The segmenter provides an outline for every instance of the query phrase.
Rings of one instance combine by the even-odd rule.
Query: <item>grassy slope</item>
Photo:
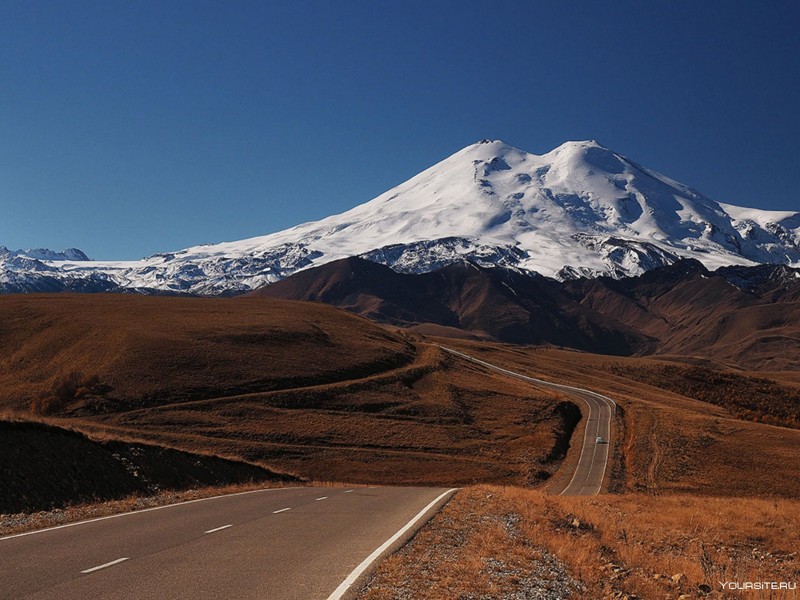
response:
[[[63,423],[98,436],[145,441],[197,452],[234,456],[318,480],[397,483],[462,484],[481,482],[531,486],[556,472],[565,449],[558,431],[568,429],[558,408],[563,398],[444,354],[417,336],[383,329],[366,320],[324,305],[262,299],[189,299],[101,295],[0,297],[0,330],[7,345],[0,367],[0,405],[18,410],[48,391],[59,374],[76,369],[98,377],[101,387],[72,399],[58,415]],[[647,372],[661,364],[648,359],[618,359],[582,353],[447,339],[447,343],[497,363],[535,375],[603,391],[614,397],[621,406],[611,483],[614,491],[727,495],[796,495],[800,464],[800,431],[736,419],[725,407],[680,395],[688,391],[655,381],[669,390],[648,384]],[[781,385],[798,388],[787,376]]]
[[[352,482],[465,483],[480,481],[532,484],[553,473],[559,465],[558,434],[564,424],[557,397],[502,378],[486,378],[469,366],[458,365],[434,348],[415,344],[364,319],[324,305],[261,299],[193,299],[98,295],[81,295],[0,297],[0,327],[9,348],[0,365],[0,402],[8,408],[23,412],[31,401],[49,392],[58,375],[76,370],[98,377],[99,386],[73,394],[53,416],[60,422],[100,438],[138,440],[192,451],[238,457],[318,480],[348,480]]]
[[[735,405],[725,408],[640,382],[642,370],[660,372],[660,362],[649,359],[621,359],[563,350],[541,349],[453,340],[442,341],[447,344],[499,365],[543,378],[596,390],[612,396],[622,409],[623,421],[622,434],[616,445],[617,459],[614,469],[617,491],[660,493],[697,493],[709,495],[732,495],[797,497],[800,477],[800,430],[741,420],[734,417]],[[798,388],[788,381],[783,381],[788,398],[797,393]],[[745,390],[752,382],[745,378],[742,384]],[[627,365],[631,374],[624,373]]]
[[[59,375],[74,370],[98,377],[101,387],[108,388],[95,402],[104,412],[244,392],[351,379],[407,363],[413,357],[413,348],[399,336],[393,335],[361,318],[318,304],[250,299],[216,299],[95,295],[36,295],[0,297],[0,333],[5,348],[0,363],[0,407],[20,409],[48,390]]]
[[[528,486],[555,472],[560,464],[558,432],[565,424],[557,408],[564,399],[444,354],[417,336],[390,332],[360,318],[324,306],[254,299],[220,300],[104,296],[0,297],[0,330],[8,349],[0,363],[1,405],[18,412],[49,389],[59,374],[75,369],[97,376],[104,388],[68,402],[56,420],[101,438],[143,440],[183,449],[236,456],[320,480],[411,483],[497,483]],[[735,404],[702,402],[696,387],[678,386],[683,371],[664,370],[662,362],[646,359],[620,359],[552,349],[538,349],[447,339],[448,344],[500,365],[540,377],[606,392],[621,406],[611,484],[625,495],[582,499],[559,498],[516,488],[478,488],[462,492],[410,549],[387,562],[390,580],[384,587],[379,578],[368,592],[371,598],[393,597],[402,586],[427,585],[447,596],[460,589],[497,595],[520,584],[549,586],[547,573],[529,570],[545,564],[554,583],[591,599],[623,591],[647,598],[693,593],[711,577],[797,576],[796,501],[753,496],[796,497],[800,463],[800,431],[734,418]],[[794,373],[772,373],[769,377],[794,392],[800,383]],[[762,375],[742,372],[725,378],[735,391],[754,384],[736,377]],[[683,572],[676,583],[665,580]]]
[[[742,598],[742,591],[724,591],[719,581],[772,581],[794,583],[800,575],[798,479],[800,475],[800,431],[742,419],[741,400],[761,399],[754,408],[765,412],[756,419],[781,418],[798,392],[797,379],[793,373],[750,373],[704,362],[701,366],[648,359],[620,359],[568,351],[449,340],[441,342],[510,369],[607,393],[620,403],[622,417],[617,420],[618,442],[608,483],[623,494],[573,498],[547,495],[543,490],[485,486],[466,487],[402,549],[383,561],[358,593],[359,600],[389,600],[414,597],[483,598],[567,597],[585,600],[604,598]],[[748,597],[790,600],[795,592],[777,591],[746,593]],[[713,394],[700,375],[715,385],[722,381],[726,394]]]
[[[368,377],[339,383],[165,405],[82,419],[82,427],[112,435],[133,436],[193,450],[207,450],[240,457],[317,480],[342,480],[367,483],[463,484],[481,481],[534,484],[557,469],[560,457],[548,460],[563,424],[557,409],[560,403],[554,396],[502,378],[485,378],[467,366],[458,365],[435,348],[421,347],[412,364]]]

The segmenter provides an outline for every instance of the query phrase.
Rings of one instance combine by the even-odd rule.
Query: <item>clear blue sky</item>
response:
[[[671,176],[720,201],[763,208],[800,210],[800,2],[674,1],[383,2],[159,1],[5,0],[0,4],[0,244],[12,247],[79,247],[95,258],[133,258],[192,245],[261,235],[357,206],[479,138],[497,138],[539,154],[569,139],[594,139],[640,163]]]

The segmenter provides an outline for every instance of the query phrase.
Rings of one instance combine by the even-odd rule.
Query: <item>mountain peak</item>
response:
[[[598,148],[610,151],[611,150],[596,140],[592,139],[586,140],[569,140],[564,142],[546,154],[560,150],[564,150],[586,148]],[[510,148],[522,152],[522,150],[500,139],[492,139],[484,138],[466,147],[469,148],[487,145],[497,147]]]
[[[482,155],[501,155],[509,151],[519,152],[523,152],[523,151],[499,139],[483,139],[467,146],[453,156],[465,153],[478,153]]]
[[[92,261],[83,251],[76,248],[68,248],[60,252],[55,251],[45,248],[31,248],[23,250],[10,250],[4,246],[0,246],[0,256],[13,257],[21,257],[35,260],[52,261]]]
[[[500,139],[483,139],[466,147],[450,157],[467,156],[475,160],[483,160],[487,161],[496,158],[515,157],[522,160],[529,158],[536,159],[544,159],[550,161],[566,160],[573,158],[587,162],[598,161],[603,162],[615,172],[619,169],[616,165],[607,162],[621,159],[619,155],[595,140],[584,140],[568,141],[541,155],[533,154],[516,147]]]
[[[593,139],[587,140],[573,140],[567,141],[562,144],[555,149],[554,150],[569,148],[598,148],[606,150],[610,150],[608,148],[597,141]]]
[[[598,156],[602,155],[617,156],[617,154],[605,146],[594,140],[584,140],[580,141],[568,141],[558,146],[542,156],[549,157],[554,157],[567,155],[570,156]]]
[[[211,294],[247,291],[278,280],[300,270],[356,255],[410,274],[428,271],[456,262],[470,261],[483,266],[506,266],[559,278],[636,275],[687,258],[698,258],[707,268],[770,262],[800,266],[800,213],[782,213],[744,209],[720,204],[682,184],[632,162],[594,140],[569,141],[542,155],[528,153],[496,138],[473,143],[373,199],[340,214],[264,236],[160,254],[135,262],[86,262],[78,252],[25,251],[46,258],[47,275],[71,281],[92,277],[118,287]],[[17,274],[31,269],[31,261],[0,251],[0,266],[8,270],[0,275],[0,290],[4,277],[15,286]]]

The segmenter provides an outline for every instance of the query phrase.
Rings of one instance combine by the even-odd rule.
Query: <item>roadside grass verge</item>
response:
[[[0,514],[0,537],[86,520],[193,500],[254,490],[285,487],[292,484],[276,482],[255,482],[251,483],[228,485],[220,487],[206,487],[177,491],[164,491],[150,495],[136,494],[120,499],[98,502],[87,502],[50,510],[28,513]]]
[[[796,583],[800,577],[800,501],[781,499],[724,498],[687,496],[606,495],[591,497],[552,497],[535,490],[508,487],[478,486],[461,490],[405,547],[382,562],[360,592],[360,600],[381,600],[424,597],[471,599],[490,598],[574,598],[582,600],[613,598],[751,598],[790,599],[793,592],[779,591],[747,592],[724,590],[720,582],[777,581]]]
[[[271,489],[287,487],[310,487],[353,488],[364,487],[359,484],[350,484],[339,482],[296,482],[262,481],[221,486],[210,486],[178,491],[168,490],[150,495],[135,494],[121,499],[98,502],[87,502],[50,510],[27,513],[0,514],[0,537],[91,519],[199,499],[265,489]]]

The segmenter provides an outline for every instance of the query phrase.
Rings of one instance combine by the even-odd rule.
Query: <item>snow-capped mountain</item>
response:
[[[12,251],[4,246],[0,246],[0,257],[4,260],[10,260],[16,258],[20,258],[24,260],[70,261],[89,261],[90,259],[81,250],[74,248],[68,248],[61,252],[57,252],[44,248]]]
[[[709,267],[774,263],[800,266],[800,212],[755,210],[718,203],[687,186],[637,164],[593,141],[568,142],[543,155],[530,154],[499,141],[485,140],[469,146],[374,199],[345,212],[269,235],[239,241],[199,246],[129,262],[89,261],[80,251],[70,250],[61,255],[42,250],[0,254],[0,290],[13,291],[15,281],[49,277],[66,283],[65,290],[88,280],[92,287],[211,294],[243,292],[283,278],[299,270],[349,256],[360,256],[404,272],[424,272],[464,259],[486,266],[500,264],[564,279],[603,274],[618,277],[637,274],[686,258],[696,258]]]

